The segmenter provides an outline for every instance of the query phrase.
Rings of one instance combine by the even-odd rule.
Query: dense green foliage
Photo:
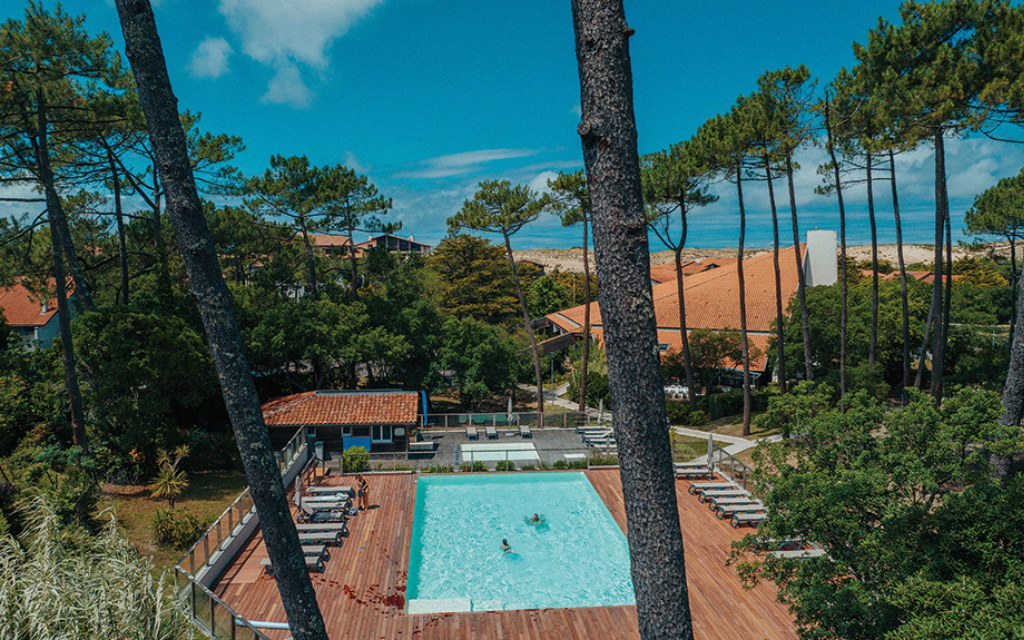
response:
[[[998,426],[999,400],[994,393],[963,388],[939,405],[924,395],[914,394],[909,406],[895,410],[863,393],[847,396],[842,410],[831,402],[829,390],[808,388],[804,382],[793,396],[774,398],[764,419],[774,424],[786,423],[791,437],[775,444],[762,444],[754,456],[758,463],[757,484],[765,498],[770,517],[759,527],[758,539],[815,541],[827,551],[828,558],[740,564],[748,579],[773,579],[780,588],[780,596],[793,610],[803,638],[857,639],[1010,638],[1024,628],[1024,614],[1018,597],[1024,592],[1024,516],[1019,507],[1024,491],[1020,475],[1001,484],[991,479],[987,455],[1020,452],[1024,446],[1020,428]]]

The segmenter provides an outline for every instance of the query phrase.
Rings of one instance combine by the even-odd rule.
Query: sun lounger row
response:
[[[305,492],[312,495],[332,495],[341,494],[354,495],[355,492],[351,486],[343,485],[337,485],[333,486],[320,486],[308,487]]]
[[[719,519],[728,519],[734,529],[742,524],[750,524],[756,526],[765,518],[765,509],[762,503],[752,498],[748,492],[732,482],[704,482],[691,484],[687,492],[697,496],[699,502],[706,503]]]

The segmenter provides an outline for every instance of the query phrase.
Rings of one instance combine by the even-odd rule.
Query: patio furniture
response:
[[[300,531],[298,535],[300,543],[317,544],[324,544],[333,543],[340,546],[342,542],[342,531],[308,531],[304,532]]]
[[[706,490],[720,488],[732,488],[737,489],[741,488],[734,482],[703,482],[701,483],[693,483],[688,489],[688,493],[698,495]]]
[[[721,506],[738,505],[756,503],[749,495],[741,496],[713,496],[707,499],[706,501],[710,510],[715,511]]]
[[[485,426],[485,432],[488,439],[498,439],[498,434],[496,428],[493,426]]]
[[[698,501],[704,503],[716,498],[724,498],[749,497],[749,492],[741,489],[724,488],[720,489],[706,490],[698,494]]]
[[[765,518],[766,514],[762,512],[742,512],[738,513],[734,513],[730,521],[732,528],[736,528],[742,524],[747,523],[756,526]]]
[[[314,532],[322,533],[326,532],[344,536],[348,535],[347,525],[346,521],[336,522],[320,522],[300,523],[296,524],[296,529],[300,534]]]
[[[429,439],[428,441],[415,442],[408,442],[408,448],[409,452],[433,452],[436,443]]]
[[[351,486],[340,485],[336,486],[314,486],[306,488],[306,493],[314,495],[335,494],[345,494],[354,495],[355,492]]]
[[[305,563],[307,570],[312,570],[322,574],[325,569],[324,562],[320,557],[306,556],[305,559]],[[265,558],[260,563],[269,575],[273,575],[273,568],[270,558]]]
[[[475,426],[467,426],[465,433],[466,433],[467,439],[472,440],[478,440],[478,432]]]
[[[769,560],[778,559],[806,559],[824,557],[828,554],[822,549],[813,548],[809,549],[785,550],[778,550],[767,553]]]
[[[713,474],[713,469],[709,467],[691,467],[693,468],[676,469],[675,472],[677,478],[685,478],[689,479],[702,477],[705,478],[710,478]]]
[[[522,438],[532,438],[532,434],[530,426],[526,424],[519,424],[519,433]]]
[[[324,544],[316,544],[310,545],[302,544],[300,548],[305,556],[310,556],[318,558],[326,562],[330,559],[330,552]]]
[[[741,513],[765,513],[764,505],[759,502],[747,502],[740,504],[731,504],[719,506],[714,509],[716,516],[720,519],[727,519],[731,516]]]
[[[311,503],[304,500],[296,519],[299,523],[322,522],[343,522],[347,517],[345,512],[350,503]]]

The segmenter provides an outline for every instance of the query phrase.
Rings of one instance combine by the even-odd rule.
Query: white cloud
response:
[[[582,111],[581,106],[580,104],[576,104],[570,108],[570,112],[576,116],[577,118],[582,117]]]
[[[311,94],[301,78],[297,63],[308,65],[320,71],[326,71],[329,63],[327,52],[334,41],[344,35],[355,23],[384,0],[292,0],[284,3],[279,0],[220,0],[219,11],[225,18],[229,27],[241,40],[243,53],[260,62],[272,66],[276,72],[264,97],[264,101],[286,103],[304,106],[308,104]]]
[[[529,182],[529,188],[538,193],[548,193],[550,190],[548,186],[548,181],[556,178],[558,174],[554,171],[548,170],[542,172],[539,174]]]
[[[267,92],[260,98],[263,102],[273,104],[288,104],[303,109],[309,105],[312,93],[303,81],[297,67],[289,62],[283,62],[275,66],[275,73],[268,84]]]
[[[187,68],[193,77],[200,78],[210,78],[215,79],[220,77],[228,71],[228,60],[233,51],[232,46],[222,37],[206,37],[196,48],[192,55]]]
[[[397,173],[394,177],[399,178],[439,178],[455,176],[480,171],[488,164],[496,161],[534,156],[538,154],[539,150],[523,149],[487,149],[454,154],[428,159],[418,163],[422,168]]]
[[[358,174],[365,175],[369,173],[370,167],[361,163],[355,154],[355,153],[350,150],[345,150],[344,155],[343,164],[354,171]]]

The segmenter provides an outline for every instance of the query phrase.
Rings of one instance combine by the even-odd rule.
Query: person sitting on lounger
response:
[[[530,522],[531,525],[538,525],[543,524],[543,521],[537,513],[535,513],[531,519]]]
[[[512,552],[512,549],[507,540],[508,539],[503,539],[502,542],[501,549],[503,553],[507,554]]]

